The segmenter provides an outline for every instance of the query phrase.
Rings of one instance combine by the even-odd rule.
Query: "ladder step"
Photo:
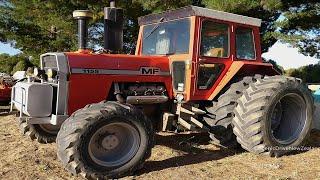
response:
[[[164,131],[172,129],[173,124],[175,116],[176,115],[166,112],[164,112],[162,118],[163,118],[162,123],[162,131]]]
[[[194,112],[196,114],[206,114],[206,112],[202,110],[195,107],[192,107],[192,112]]]
[[[179,104],[177,107],[177,113],[183,112],[188,114],[193,115],[206,114],[206,112],[198,108],[185,104]]]
[[[196,128],[191,124],[179,117],[178,119],[178,123],[184,127],[189,130],[196,130]]]
[[[180,108],[180,112],[183,112],[191,115],[195,115],[195,113],[189,110],[182,107]]]
[[[194,124],[203,129],[208,130],[208,128],[207,127],[202,124],[204,123],[202,123],[193,117],[191,117],[190,121]]]

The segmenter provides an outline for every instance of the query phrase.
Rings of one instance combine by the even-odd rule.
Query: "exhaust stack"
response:
[[[110,7],[105,7],[104,10],[104,50],[108,50],[112,53],[117,53],[123,50],[123,27],[124,19],[123,15],[124,13],[122,8],[116,8],[116,5],[114,0],[110,0]]]
[[[88,25],[88,20],[92,19],[93,15],[91,11],[87,10],[77,10],[73,12],[73,17],[78,20],[78,46],[79,50],[86,50],[87,48],[88,29],[87,27]]]

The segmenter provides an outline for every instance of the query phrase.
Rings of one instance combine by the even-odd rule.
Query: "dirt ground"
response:
[[[206,135],[192,134],[187,135],[161,134],[156,136],[157,144],[152,152],[152,156],[145,164],[144,168],[138,172],[136,176],[124,178],[126,179],[262,179],[320,179],[320,163],[319,159],[320,151],[320,132],[314,132],[309,143],[313,148],[311,150],[279,158],[272,158],[264,156],[254,155],[246,152],[225,150],[209,144],[208,140]],[[2,114],[0,118],[0,179],[82,179],[71,175],[62,168],[56,156],[56,149],[55,144],[49,144],[45,145],[34,142],[20,135],[14,116],[10,115]]]

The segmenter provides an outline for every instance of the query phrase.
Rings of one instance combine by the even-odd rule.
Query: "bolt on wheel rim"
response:
[[[291,143],[298,139],[304,128],[307,120],[307,107],[306,103],[303,98],[299,94],[295,93],[290,93],[285,95],[280,98],[272,112],[271,121],[271,132],[273,137],[278,143],[286,145]]]
[[[139,132],[131,125],[126,123],[118,122],[116,123],[112,123],[104,126],[97,130],[90,139],[88,149],[89,155],[93,161],[99,165],[106,167],[110,167],[119,166],[126,163],[132,159],[138,151],[140,144],[140,137]]]

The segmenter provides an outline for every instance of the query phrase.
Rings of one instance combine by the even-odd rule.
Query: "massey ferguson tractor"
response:
[[[46,53],[40,57],[41,67],[34,70],[34,75],[24,82],[19,82],[14,86],[12,94],[12,103],[20,112],[19,120],[21,129],[24,134],[42,143],[48,143],[56,141],[58,158],[69,172],[91,179],[103,179],[123,177],[132,174],[139,169],[150,156],[154,141],[154,132],[165,131],[207,131],[214,143],[223,147],[234,147],[240,144],[245,150],[258,154],[267,154],[271,156],[279,156],[297,149],[303,145],[311,129],[314,108],[312,95],[300,79],[279,75],[271,64],[262,62],[259,30],[261,20],[244,16],[198,7],[190,6],[158,14],[149,15],[139,18],[140,28],[135,55],[127,55],[115,54],[121,51],[123,44],[123,9],[116,8],[113,1],[110,6],[104,9],[105,38],[104,50],[95,52],[87,48],[87,24],[92,15],[91,11],[81,10],[73,12],[74,18],[78,20],[79,38],[79,48],[78,52]]]

